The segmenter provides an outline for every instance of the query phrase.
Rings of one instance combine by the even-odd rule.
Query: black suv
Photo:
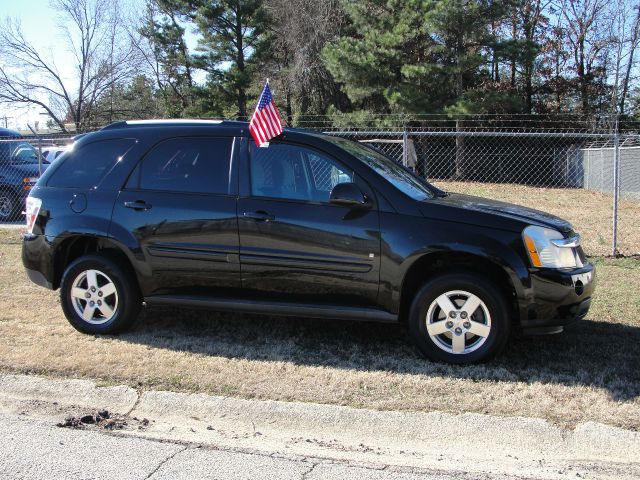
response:
[[[421,352],[433,359],[458,364],[490,359],[503,348],[513,327],[550,334],[586,314],[594,288],[594,267],[586,261],[578,237],[569,223],[545,213],[505,203],[441,191],[372,148],[343,138],[289,129],[266,147],[257,147],[249,136],[246,122],[192,121],[123,121],[82,137],[47,170],[27,199],[27,228],[23,246],[23,261],[32,282],[60,291],[62,309],[77,330],[93,334],[118,332],[131,325],[143,305],[175,305],[253,313],[405,323]]]

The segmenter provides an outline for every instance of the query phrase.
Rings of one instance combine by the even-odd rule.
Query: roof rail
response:
[[[191,124],[214,125],[221,124],[224,120],[204,119],[149,119],[147,120],[134,120],[118,121],[103,127],[103,130],[108,129],[126,128],[128,126],[162,125],[187,124]]]
[[[123,128],[127,126],[126,122],[124,121],[118,121],[111,123],[102,128],[101,130],[115,129],[119,128]]]

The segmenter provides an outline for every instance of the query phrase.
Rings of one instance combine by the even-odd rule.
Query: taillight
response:
[[[23,190],[28,191],[32,189],[33,185],[37,182],[38,178],[39,177],[24,177],[23,180]]]
[[[29,234],[33,233],[33,229],[42,204],[42,200],[34,197],[27,197],[26,202],[26,207],[25,211],[27,232]]]

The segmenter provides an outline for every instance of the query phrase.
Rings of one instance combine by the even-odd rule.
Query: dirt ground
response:
[[[513,338],[504,354],[489,364],[469,367],[448,366],[423,360],[412,346],[403,327],[375,324],[220,314],[196,310],[160,309],[146,310],[130,332],[116,336],[99,337],[80,334],[68,324],[61,311],[57,294],[29,283],[21,265],[19,230],[0,230],[0,371],[93,379],[105,384],[125,384],[141,389],[163,389],[263,399],[294,400],[393,410],[463,412],[543,417],[565,427],[589,420],[640,430],[640,277],[640,260],[631,258],[594,258],[598,269],[598,290],[587,319],[554,336]]]

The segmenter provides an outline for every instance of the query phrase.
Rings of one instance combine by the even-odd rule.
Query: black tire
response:
[[[432,278],[418,291],[413,300],[408,320],[410,336],[422,353],[428,358],[436,361],[454,364],[469,364],[489,361],[503,350],[508,340],[510,332],[510,319],[504,293],[488,280],[479,275],[468,273],[448,273]],[[454,307],[459,307],[465,300],[465,294],[453,295],[454,291],[462,291],[476,296],[485,304],[475,310],[473,319],[476,323],[469,322],[464,325],[471,325],[474,330],[477,325],[486,329],[487,318],[484,312],[487,310],[490,321],[489,334],[485,337],[474,335],[463,330],[461,310],[455,310],[457,319],[448,317],[435,300],[447,292],[447,298],[451,298]],[[452,330],[432,337],[427,330],[427,315],[432,304],[431,315],[437,320],[444,319],[455,322]],[[466,353],[453,353],[453,341],[456,328],[460,328],[463,343]],[[467,313],[466,320],[471,320]]]
[[[20,203],[15,192],[9,188],[4,189],[0,188],[0,221],[15,221],[19,220]]]
[[[75,260],[66,268],[61,282],[60,297],[62,308],[70,324],[80,332],[91,334],[113,334],[123,331],[132,325],[139,315],[142,302],[138,286],[134,274],[128,266],[116,256],[101,254],[89,254]],[[108,279],[115,287],[116,296],[111,295],[96,297],[101,293],[101,287],[97,287],[97,292],[90,299],[111,304],[108,308],[114,307],[112,315],[109,319],[100,311],[100,307],[96,306],[94,312],[94,317],[102,317],[87,321],[77,312],[75,306],[86,307],[88,300],[81,301],[76,304],[76,300],[71,295],[77,279],[90,270],[98,271],[98,283],[102,282],[104,287],[109,284],[103,280]],[[85,288],[83,283],[79,288]]]

